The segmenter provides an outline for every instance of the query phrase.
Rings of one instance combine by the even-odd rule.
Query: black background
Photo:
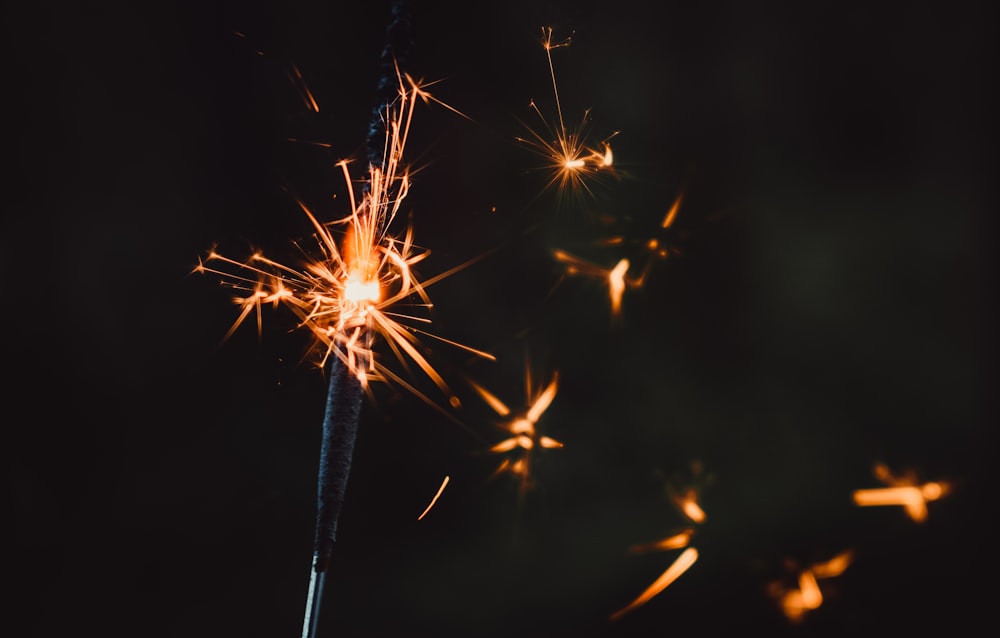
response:
[[[995,343],[992,40],[987,3],[641,3],[417,3],[409,70],[470,119],[431,105],[418,110],[407,153],[421,167],[408,198],[417,242],[433,252],[420,269],[425,278],[483,254],[484,259],[433,286],[434,333],[496,354],[494,363],[429,340],[430,356],[465,404],[451,419],[405,392],[379,385],[366,405],[320,623],[320,636],[531,636],[719,635],[737,630],[816,636],[962,632],[989,621],[994,580]],[[322,374],[299,360],[306,340],[283,310],[265,312],[262,339],[249,324],[218,348],[237,311],[215,279],[189,273],[213,244],[239,259],[254,245],[281,259],[310,229],[291,192],[321,211],[342,214],[336,158],[362,158],[390,4],[290,1],[6,6],[6,200],[2,236],[6,480],[11,498],[6,576],[15,586],[6,621],[18,636],[298,636],[301,628],[311,551],[318,441],[325,396]],[[592,196],[559,204],[531,152],[514,141],[534,119],[530,98],[551,118],[556,105],[540,36],[543,25],[574,42],[552,53],[565,120],[575,126],[589,107],[594,141],[612,133],[620,179],[595,183]],[[523,405],[525,362],[539,384],[560,373],[559,393],[538,427],[566,447],[537,454],[535,486],[521,497],[509,476],[493,477],[498,418],[461,381],[473,377],[517,410]],[[621,318],[611,321],[605,291],[595,279],[562,278],[551,251],[560,247],[608,268],[636,246],[600,247],[594,241],[617,234],[646,239],[681,191],[685,202],[666,239],[682,253],[657,264],[643,287],[626,292]],[[691,539],[701,558],[678,581],[645,606],[612,624],[607,618],[655,580],[680,551],[632,554],[629,545],[665,537],[685,525],[666,489],[697,484],[708,518]],[[898,508],[855,508],[851,491],[881,485],[871,474],[876,461],[956,486],[918,526]],[[789,560],[808,565],[850,548],[857,558],[841,577],[822,582],[825,604],[794,627],[765,592]],[[321,106],[311,114],[289,78],[294,64]],[[416,520],[447,474],[452,481],[426,519]],[[288,138],[328,142],[330,152]]]

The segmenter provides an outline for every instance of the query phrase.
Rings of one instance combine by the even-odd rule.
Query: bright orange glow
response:
[[[683,551],[678,557],[656,580],[633,601],[610,616],[610,620],[614,621],[643,605],[660,593],[691,567],[699,557],[696,548],[690,547]]]
[[[613,155],[609,142],[617,133],[613,133],[596,145],[590,145],[587,140],[590,115],[589,109],[585,111],[582,120],[576,129],[568,129],[565,123],[552,57],[552,49],[570,46],[570,39],[554,42],[552,28],[542,28],[542,44],[546,53],[556,111],[555,122],[549,122],[533,99],[529,104],[544,126],[542,133],[526,125],[530,138],[518,137],[517,141],[524,143],[547,162],[545,167],[552,173],[547,187],[555,186],[560,195],[590,192],[587,181],[600,173],[613,173]]]
[[[361,195],[357,194],[346,160],[338,163],[346,183],[351,212],[333,222],[323,222],[300,200],[296,201],[311,223],[316,246],[312,253],[302,249],[303,259],[299,266],[285,265],[256,253],[243,263],[210,251],[205,261],[222,263],[217,270],[200,262],[195,272],[219,274],[224,284],[240,293],[234,300],[241,310],[223,340],[228,339],[251,314],[256,314],[258,333],[262,330],[261,308],[263,304],[285,305],[299,318],[301,328],[309,330],[315,338],[312,348],[318,364],[323,367],[331,355],[340,357],[366,387],[373,380],[397,382],[433,405],[438,407],[378,360],[374,348],[374,336],[381,336],[398,359],[411,361],[443,391],[452,406],[459,403],[418,346],[418,334],[439,338],[408,324],[430,322],[426,318],[394,312],[389,308],[406,301],[423,308],[432,307],[425,288],[462,268],[456,268],[425,282],[419,281],[411,268],[429,255],[415,247],[411,225],[400,237],[388,232],[402,207],[410,186],[409,170],[401,163],[417,97],[426,102],[433,98],[417,81],[396,71],[400,89],[397,99],[386,110],[386,132],[381,165],[370,165]],[[492,355],[441,338],[445,342],[490,359]]]
[[[531,454],[536,447],[547,449],[562,448],[564,444],[556,439],[539,434],[536,426],[544,412],[548,409],[556,395],[558,387],[558,373],[554,373],[546,388],[539,390],[531,386],[530,372],[526,372],[526,381],[527,407],[524,412],[507,419],[500,427],[512,435],[493,445],[489,450],[496,453],[504,453],[519,450],[521,455],[515,460],[509,458],[502,460],[494,474],[508,472],[520,477],[522,492],[530,486]],[[469,380],[470,385],[499,416],[507,418],[513,414],[510,408],[494,395],[476,382]]]
[[[877,464],[874,469],[874,476],[889,486],[884,488],[859,489],[853,492],[853,501],[860,506],[902,506],[909,517],[916,523],[923,523],[928,517],[927,503],[942,498],[950,490],[947,483],[936,482],[918,483],[915,475],[911,472],[899,477],[892,474],[884,464]]]
[[[418,521],[423,519],[427,514],[434,506],[443,492],[445,488],[449,483],[450,477],[446,475],[443,480],[441,485],[429,504],[425,509],[418,517]]]

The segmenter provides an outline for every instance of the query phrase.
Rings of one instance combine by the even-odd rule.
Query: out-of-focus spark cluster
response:
[[[773,581],[767,587],[768,594],[776,600],[785,616],[793,623],[801,622],[808,612],[818,609],[824,600],[819,581],[836,577],[842,574],[854,560],[854,550],[847,550],[826,561],[801,568],[796,567],[793,562],[788,562],[786,566],[790,573],[790,578]]]
[[[359,197],[346,159],[337,163],[345,179],[351,211],[333,222],[323,222],[300,198],[296,201],[312,225],[315,247],[310,251],[297,244],[302,256],[298,265],[286,265],[256,252],[246,261],[237,261],[212,250],[195,270],[220,276],[224,284],[237,292],[233,299],[241,311],[224,338],[228,339],[251,315],[255,315],[258,332],[262,331],[262,307],[284,305],[299,318],[299,326],[311,332],[314,338],[311,349],[319,366],[324,366],[330,355],[340,357],[367,389],[369,381],[393,381],[426,398],[389,367],[381,363],[374,349],[375,336],[380,335],[399,361],[412,361],[444,392],[454,407],[458,400],[418,347],[418,335],[434,336],[412,324],[430,324],[429,318],[396,310],[404,304],[428,310],[432,305],[425,288],[458,269],[421,282],[412,269],[430,253],[415,247],[412,224],[400,237],[390,233],[390,227],[399,214],[411,184],[409,171],[402,161],[417,101],[436,101],[421,83],[397,70],[399,88],[398,98],[385,109],[386,132],[381,165],[371,164]],[[443,340],[490,359],[493,355]],[[297,86],[304,84],[298,75]]]
[[[562,448],[563,443],[551,437],[542,435],[536,427],[543,413],[548,409],[556,395],[558,387],[558,373],[553,373],[551,380],[544,388],[536,388],[533,384],[530,369],[526,366],[525,380],[526,388],[526,408],[519,412],[514,412],[497,397],[475,381],[469,380],[470,385],[483,400],[501,417],[505,419],[499,426],[510,436],[490,447],[491,452],[507,454],[493,474],[510,473],[519,478],[522,493],[531,487],[531,472],[533,455],[537,448],[545,449]]]
[[[950,488],[947,482],[931,482],[919,483],[915,471],[908,471],[899,476],[894,475],[884,463],[877,463],[873,470],[874,476],[888,487],[855,490],[853,494],[854,502],[860,506],[902,506],[909,517],[916,523],[923,523],[928,517],[927,503],[941,498],[947,494]]]
[[[643,553],[651,551],[661,551],[686,548],[662,574],[635,599],[625,606],[611,614],[610,620],[614,621],[644,605],[674,582],[695,563],[699,555],[697,549],[689,545],[695,531],[695,527],[687,527],[664,538],[650,542],[635,544],[630,547],[632,553]],[[702,524],[706,519],[706,515],[699,502],[699,490],[692,485],[679,490],[669,489],[672,501],[679,511],[693,523]],[[700,469],[700,464],[696,463],[695,468]]]

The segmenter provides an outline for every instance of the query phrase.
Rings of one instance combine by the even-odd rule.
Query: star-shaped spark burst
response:
[[[240,307],[239,315],[223,339],[227,339],[253,314],[260,332],[262,328],[261,307],[285,305],[299,318],[299,325],[315,337],[311,347],[321,368],[331,355],[340,357],[366,388],[372,380],[396,382],[438,407],[377,358],[374,348],[375,337],[380,335],[399,361],[412,361],[444,392],[454,407],[458,401],[418,347],[418,335],[434,336],[412,324],[431,323],[427,317],[401,313],[398,309],[405,303],[428,310],[432,305],[425,288],[461,269],[462,265],[421,283],[412,269],[430,253],[415,246],[411,224],[402,236],[390,235],[390,226],[399,213],[410,187],[410,173],[402,160],[416,101],[436,101],[419,82],[397,70],[399,97],[385,109],[385,138],[381,164],[371,164],[360,195],[356,192],[346,159],[337,164],[345,177],[351,212],[332,222],[322,222],[302,200],[296,200],[312,224],[316,246],[310,251],[297,244],[302,256],[299,265],[285,265],[256,252],[243,263],[211,250],[195,271],[220,275],[224,284],[238,292],[233,301]],[[492,360],[492,355],[435,337]],[[208,267],[209,262],[223,264],[217,268]]]
[[[695,527],[688,527],[656,541],[636,544],[630,547],[631,553],[641,553],[686,548],[663,573],[634,600],[611,615],[609,620],[614,621],[644,605],[674,582],[695,563],[699,555],[697,549],[689,545],[695,531]],[[706,515],[698,501],[699,493],[697,488],[690,486],[680,490],[668,489],[673,503],[690,521],[701,525],[706,519]],[[695,463],[695,467],[700,469],[700,464]]]
[[[548,120],[533,99],[529,105],[541,121],[544,128],[540,131],[525,125],[530,137],[516,137],[517,141],[523,143],[545,160],[544,167],[551,175],[546,188],[555,187],[559,196],[593,194],[587,182],[601,174],[614,175],[614,159],[610,141],[618,132],[613,133],[596,144],[592,144],[588,141],[590,122],[590,109],[585,110],[580,123],[574,130],[566,127],[552,57],[552,50],[567,47],[571,44],[571,37],[556,43],[553,39],[553,31],[551,27],[542,29],[542,44],[547,56],[557,116],[554,121]]]
[[[813,564],[804,568],[797,567],[793,561],[787,561],[786,567],[790,573],[789,578],[776,580],[768,584],[767,593],[775,599],[787,619],[795,624],[801,622],[807,613],[819,608],[824,600],[819,581],[836,577],[842,574],[853,561],[854,555],[853,550],[847,550],[826,561]]]
[[[923,523],[928,515],[927,503],[942,498],[950,489],[950,484],[943,482],[933,482],[919,483],[916,472],[908,471],[900,476],[894,475],[885,464],[879,463],[874,466],[873,472],[876,478],[883,482],[887,487],[854,490],[853,499],[858,506],[882,506],[891,505],[904,507],[907,514],[915,523]]]
[[[547,449],[562,448],[565,444],[553,438],[540,434],[536,427],[542,415],[549,407],[557,393],[558,383],[558,372],[554,373],[548,385],[541,389],[533,387],[530,370],[526,370],[526,387],[527,407],[523,411],[515,413],[496,396],[474,381],[469,380],[470,385],[499,416],[505,419],[499,426],[510,436],[489,448],[493,453],[507,454],[493,474],[510,473],[519,478],[522,494],[531,487],[531,469],[533,454],[537,448]]]

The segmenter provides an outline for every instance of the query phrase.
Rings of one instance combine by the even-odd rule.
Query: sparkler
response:
[[[303,638],[315,637],[323,588],[346,491],[363,396],[371,381],[388,381],[402,385],[433,406],[439,407],[379,360],[374,349],[376,337],[381,337],[400,362],[412,361],[447,397],[453,408],[460,402],[417,347],[418,335],[430,335],[411,324],[430,320],[400,313],[392,308],[414,298],[418,307],[432,307],[425,288],[462,268],[456,268],[422,283],[411,268],[430,254],[415,247],[411,224],[401,238],[388,232],[408,193],[411,178],[402,158],[417,101],[438,102],[422,84],[400,70],[399,59],[404,52],[409,19],[407,2],[395,2],[387,33],[388,42],[382,53],[382,69],[368,139],[368,173],[359,197],[346,160],[337,164],[345,178],[350,205],[349,215],[325,224],[300,200],[296,200],[312,225],[317,250],[312,253],[301,248],[305,262],[300,267],[285,265],[256,252],[244,263],[211,251],[196,271],[220,275],[224,283],[240,293],[233,299],[242,309],[223,339],[227,339],[253,314],[260,334],[262,327],[262,305],[285,305],[299,318],[299,326],[310,331],[315,339],[311,347],[319,366],[330,370],[320,456],[314,550],[302,634]],[[442,339],[491,360],[492,355]],[[297,73],[294,82],[301,92],[305,83]],[[217,262],[232,270],[210,267],[205,262]]]

